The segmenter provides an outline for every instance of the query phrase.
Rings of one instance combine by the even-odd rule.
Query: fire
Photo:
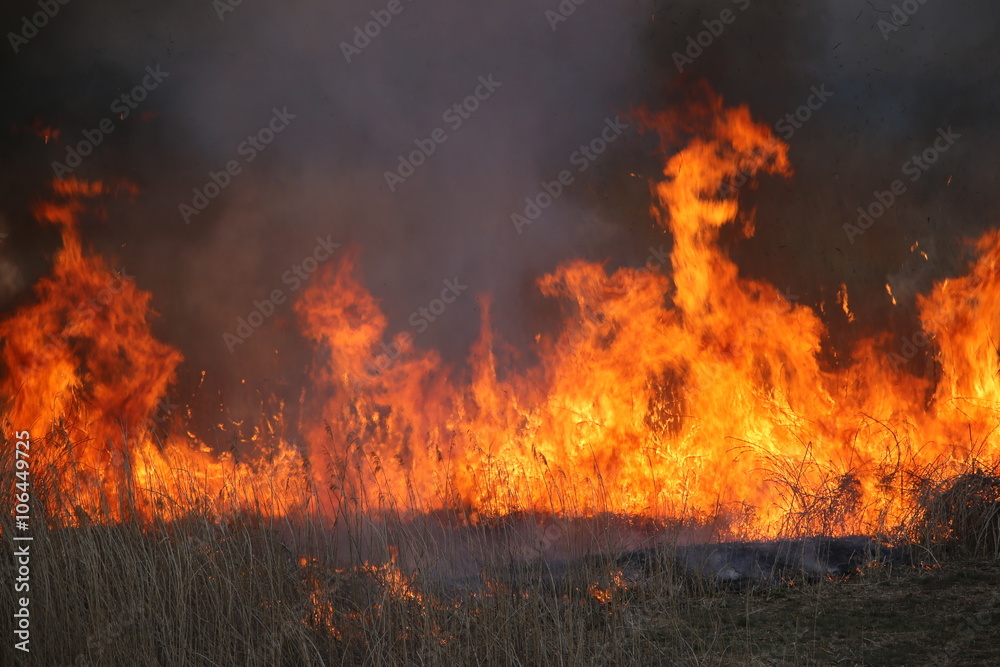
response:
[[[167,516],[176,515],[186,499],[193,500],[191,482],[196,479],[200,492],[225,497],[239,487],[245,501],[257,473],[246,466],[235,466],[196,441],[181,436],[180,415],[173,415],[173,437],[161,442],[149,428],[183,358],[177,350],[155,339],[151,331],[151,294],[140,289],[124,270],[112,270],[105,260],[83,248],[79,230],[81,215],[94,207],[100,197],[138,191],[129,183],[108,184],[71,178],[53,183],[54,199],[34,206],[38,221],[59,227],[63,245],[54,256],[51,274],[35,285],[36,300],[0,323],[1,357],[5,371],[0,392],[6,399],[5,421],[11,430],[30,429],[39,445],[33,454],[33,467],[67,503],[47,507],[52,518],[71,522],[88,521],[93,517],[122,519],[123,507],[158,508]],[[294,456],[279,447],[263,479],[295,467]],[[270,496],[267,507],[280,504]]]
[[[43,143],[48,144],[50,140],[58,139],[61,132],[59,128],[54,128],[45,124],[40,118],[35,118],[30,125],[23,126],[19,129],[33,134],[42,139]],[[11,131],[15,131],[18,129],[15,125]]]
[[[629,582],[620,570],[613,570],[609,575],[607,585],[603,586],[598,582],[591,583],[588,587],[588,592],[592,598],[604,605],[608,605],[612,603],[620,592],[629,588]]]
[[[313,284],[297,307],[307,335],[319,348],[305,434],[324,485],[332,481],[338,499],[361,498],[368,507],[412,510],[459,509],[470,516],[526,510],[579,516],[603,511],[723,520],[760,535],[817,530],[837,535],[897,526],[913,509],[921,478],[963,470],[976,458],[995,456],[997,352],[988,335],[996,329],[1000,233],[979,241],[980,259],[967,278],[942,284],[919,302],[921,318],[939,353],[942,376],[936,387],[892,363],[886,337],[857,341],[851,363],[832,371],[819,362],[825,327],[812,308],[792,302],[770,284],[744,278],[718,242],[722,226],[739,224],[751,236],[754,223],[724,186],[740,173],[790,175],[787,148],[743,108],[727,109],[712,95],[689,127],[701,133],[666,161],[662,178],[653,184],[655,221],[673,237],[671,277],[625,268],[610,273],[600,264],[572,260],[537,281],[538,290],[563,309],[566,324],[559,335],[537,337],[539,365],[526,369],[494,342],[486,299],[481,334],[465,368],[448,368],[436,354],[396,343],[400,355],[374,376],[364,366],[384,339],[388,321],[356,278],[358,252]],[[643,112],[645,126],[672,139],[681,126],[676,119]],[[849,319],[854,319],[843,286],[837,300]],[[970,427],[979,439],[968,443]]]
[[[463,521],[527,510],[555,516],[587,516],[608,512],[655,517],[686,517],[754,535],[868,533],[902,524],[913,511],[923,485],[996,457],[1000,354],[991,336],[1000,323],[1000,231],[977,241],[978,258],[964,277],[942,282],[918,300],[923,340],[940,368],[934,377],[916,377],[898,362],[888,335],[858,340],[846,362],[833,369],[821,361],[826,328],[814,310],[764,282],[743,277],[720,243],[721,228],[733,224],[750,237],[755,225],[728,184],[741,174],[791,175],[786,146],[744,108],[727,108],[712,95],[687,118],[640,112],[643,126],[674,142],[682,131],[693,135],[652,184],[654,221],[673,238],[669,275],[572,259],[537,280],[536,287],[565,316],[560,331],[537,334],[532,365],[494,338],[488,296],[481,297],[482,329],[465,365],[449,366],[437,352],[417,349],[406,335],[384,344],[389,322],[359,279],[360,249],[322,268],[295,306],[304,333],[317,352],[303,399],[305,458],[278,431],[262,433],[257,443],[269,454],[242,465],[203,446],[175,414],[162,441],[148,424],[176,375],[182,355],[151,335],[151,295],[81,244],[79,219],[103,197],[136,192],[133,186],[57,180],[53,201],[36,206],[38,220],[58,227],[64,239],[50,274],[35,286],[36,299],[0,324],[7,423],[48,438],[43,460],[54,485],[73,502],[53,513],[80,521],[94,513],[120,519],[126,505],[178,515],[188,496],[195,505],[210,498],[277,516],[308,505],[314,492],[329,518],[344,510],[426,512],[448,509]],[[382,573],[397,595],[411,595],[406,580]],[[846,288],[841,285],[837,305],[853,321]],[[378,358],[378,349],[392,349],[395,356]]]

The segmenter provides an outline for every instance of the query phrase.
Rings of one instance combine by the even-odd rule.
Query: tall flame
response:
[[[422,511],[448,507],[488,513],[528,510],[580,514],[602,511],[738,520],[742,529],[765,534],[803,530],[845,533],[897,526],[912,511],[922,480],[960,470],[975,457],[995,456],[996,350],[988,340],[997,316],[999,233],[979,241],[981,258],[967,278],[944,283],[918,304],[928,337],[933,337],[943,370],[939,384],[910,375],[886,352],[887,338],[859,340],[846,370],[828,370],[819,362],[825,326],[810,308],[793,303],[770,284],[744,278],[719,244],[720,229],[739,220],[738,201],[724,189],[739,173],[791,174],[785,146],[743,108],[727,109],[711,94],[690,125],[702,133],[666,162],[662,177],[654,186],[654,220],[672,235],[671,278],[625,267],[609,274],[602,264],[571,260],[537,281],[539,291],[562,305],[567,319],[560,335],[538,337],[539,366],[523,370],[500,355],[493,339],[486,299],[481,334],[465,370],[446,366],[435,353],[414,350],[405,339],[388,346],[399,358],[382,361],[377,375],[363,362],[376,356],[388,322],[356,278],[357,252],[313,284],[297,307],[307,334],[319,347],[306,431],[321,483],[348,498]],[[642,112],[644,125],[671,139],[679,128],[676,118]],[[961,435],[971,428],[979,434],[978,449],[969,449]],[[743,231],[753,234],[752,217],[744,214]],[[840,303],[850,316],[845,290]]]
[[[56,200],[35,206],[35,215],[41,222],[59,226],[64,246],[55,253],[51,275],[42,278],[34,288],[38,300],[0,324],[0,337],[6,342],[0,354],[7,370],[3,393],[12,399],[6,416],[15,427],[47,431],[53,423],[61,426],[65,448],[41,447],[39,464],[48,464],[62,488],[80,487],[83,496],[98,486],[122,444],[137,436],[173,379],[182,355],[153,338],[147,316],[150,294],[142,291],[122,273],[113,272],[102,258],[83,251],[77,220],[84,207],[83,199],[93,199],[111,190],[102,184],[69,179],[55,182]]]
[[[753,216],[742,211],[727,184],[742,174],[790,175],[787,148],[743,108],[729,109],[711,94],[686,117],[639,113],[643,126],[674,142],[682,129],[695,137],[669,159],[653,185],[653,219],[672,239],[669,275],[573,259],[537,280],[537,289],[564,313],[562,328],[537,335],[532,364],[495,340],[488,296],[481,296],[482,328],[464,366],[449,366],[436,352],[417,349],[408,335],[385,342],[389,321],[358,279],[360,249],[321,269],[294,307],[317,353],[303,401],[303,432],[310,464],[276,432],[260,435],[269,456],[239,465],[227,454],[214,454],[177,422],[162,441],[147,428],[183,359],[175,349],[156,340],[151,331],[150,295],[82,246],[77,223],[88,202],[132,188],[69,179],[55,183],[55,200],[35,207],[38,220],[59,227],[64,244],[54,257],[52,273],[35,286],[35,300],[0,324],[5,419],[11,429],[30,429],[47,440],[39,460],[57,488],[73,498],[75,514],[120,517],[124,507],[169,510],[197,484],[199,499],[226,499],[276,515],[308,505],[315,488],[330,517],[347,505],[418,512],[458,510],[468,518],[526,510],[579,516],[608,511],[656,517],[686,517],[757,535],[801,532],[850,533],[889,529],[907,522],[927,484],[996,458],[1000,360],[995,339],[1000,309],[1000,232],[987,233],[976,245],[978,257],[964,277],[944,281],[917,302],[922,326],[897,352],[887,334],[859,340],[837,369],[820,362],[826,330],[816,313],[765,282],[744,278],[719,242],[725,224],[753,235]],[[906,371],[919,346],[929,350],[935,372],[918,377]],[[846,287],[837,296],[840,308],[852,319]],[[109,489],[128,492],[131,503],[122,503]]]
[[[218,456],[185,433],[177,415],[163,414],[164,398],[182,360],[180,352],[154,338],[151,328],[151,293],[141,290],[124,271],[113,271],[104,259],[82,247],[79,229],[80,217],[102,197],[137,190],[127,183],[115,185],[71,179],[53,181],[54,198],[33,208],[39,222],[59,227],[63,245],[54,255],[51,274],[42,278],[34,288],[35,300],[0,323],[0,359],[6,372],[0,385],[0,396],[5,397],[5,432],[28,430],[37,443],[31,454],[35,483],[46,483],[57,493],[49,495],[49,517],[58,520],[122,519],[126,508],[149,512],[155,507],[170,516],[211,494],[216,499],[247,493],[247,484],[256,480],[257,473],[245,466],[232,465],[231,456]],[[276,445],[265,479],[276,484],[275,473],[293,474],[295,451]],[[169,436],[161,440],[150,427],[157,421],[166,424]]]

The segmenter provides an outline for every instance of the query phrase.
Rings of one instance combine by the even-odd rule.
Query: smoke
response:
[[[704,78],[731,103],[747,103],[755,117],[771,124],[805,104],[814,85],[834,92],[789,139],[795,176],[741,188],[739,198],[757,212],[757,236],[733,241],[732,251],[745,273],[769,280],[818,307],[845,282],[858,317],[853,334],[884,325],[888,276],[908,275],[900,308],[913,318],[912,297],[937,277],[961,269],[960,238],[992,226],[996,205],[990,196],[996,141],[998,11],[995,3],[928,0],[886,37],[878,21],[892,21],[892,6],[828,1],[609,2],[529,1],[460,4],[438,0],[336,4],[304,0],[274,5],[220,2],[67,3],[15,54],[8,43],[0,76],[9,95],[1,126],[19,129],[4,137],[2,207],[12,235],[1,248],[5,307],[13,307],[45,267],[55,237],[35,226],[28,210],[67,153],[107,118],[114,127],[72,173],[87,178],[127,177],[142,188],[136,200],[110,203],[106,222],[89,221],[84,236],[154,293],[160,335],[183,351],[192,378],[205,371],[208,385],[238,419],[271,390],[295,398],[307,356],[287,301],[231,351],[223,338],[276,290],[294,300],[294,276],[322,239],[362,249],[363,279],[390,318],[389,335],[412,330],[410,315],[439,296],[444,280],[457,279],[470,288],[416,341],[460,361],[479,328],[477,293],[493,293],[497,327],[514,345],[529,342],[553,308],[534,294],[533,278],[572,256],[609,261],[610,266],[639,265],[654,247],[670,242],[650,226],[647,180],[661,167],[650,139],[631,126],[580,172],[577,151],[600,136],[608,121],[644,103],[660,107],[683,103],[686,83]],[[933,141],[939,127],[951,127],[962,136],[865,234],[850,241],[843,227],[898,177],[902,163]],[[520,233],[512,221],[563,170],[573,171],[573,182]],[[158,67],[166,74],[123,119],[112,107]],[[0,10],[0,27],[19,34],[38,3],[14,2]],[[428,140],[435,150],[401,182],[385,175]],[[260,150],[247,140],[268,127],[278,112],[286,125]],[[23,129],[37,118],[61,130],[48,144]],[[679,69],[677,56],[708,29],[712,41]],[[184,214],[213,180],[224,185],[198,214]],[[458,125],[445,112],[473,97]],[[915,241],[936,251],[926,261],[909,251]],[[831,322],[850,336],[846,322]]]

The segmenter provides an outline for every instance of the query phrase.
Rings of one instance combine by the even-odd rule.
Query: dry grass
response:
[[[765,665],[1000,664],[1000,564],[1000,478],[994,469],[980,467],[970,474],[926,485],[913,521],[904,531],[915,540],[919,558],[934,567],[869,567],[847,579],[730,590],[681,572],[671,558],[656,560],[638,577],[613,559],[583,558],[571,565],[549,559],[510,559],[503,547],[522,539],[523,516],[475,522],[457,514],[407,521],[353,507],[331,527],[311,518],[271,521],[249,512],[221,519],[201,501],[181,520],[134,519],[110,525],[49,526],[35,517],[31,568],[32,650],[29,661],[13,649],[11,613],[0,615],[0,664],[83,665]],[[37,507],[58,497],[36,473],[33,504]],[[595,520],[577,535],[593,533],[595,548],[610,528]],[[13,609],[15,593],[9,583],[0,588],[0,609]],[[7,455],[0,469],[4,490],[14,483]],[[12,547],[9,512],[0,517],[6,547]],[[464,524],[462,531],[448,531],[449,523]]]

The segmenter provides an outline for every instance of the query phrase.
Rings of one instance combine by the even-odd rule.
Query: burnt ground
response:
[[[684,617],[694,654],[719,657],[707,659],[712,664],[949,665],[1000,665],[1000,563],[992,562],[953,562],[933,570],[910,567],[892,568],[891,572],[871,572],[841,580],[831,580],[815,584],[766,587],[740,594],[726,593],[704,596],[704,608],[690,607]]]
[[[667,664],[746,665],[1000,665],[1000,560],[947,560],[939,564],[926,563],[934,558],[918,548],[890,548],[862,538],[817,539],[789,541],[750,542],[632,551],[619,556],[540,565],[558,590],[592,591],[595,572],[603,571],[598,588],[615,592],[605,602],[607,613],[628,616],[626,624],[638,627],[644,640],[672,658]],[[688,659],[675,662],[686,651]]]

